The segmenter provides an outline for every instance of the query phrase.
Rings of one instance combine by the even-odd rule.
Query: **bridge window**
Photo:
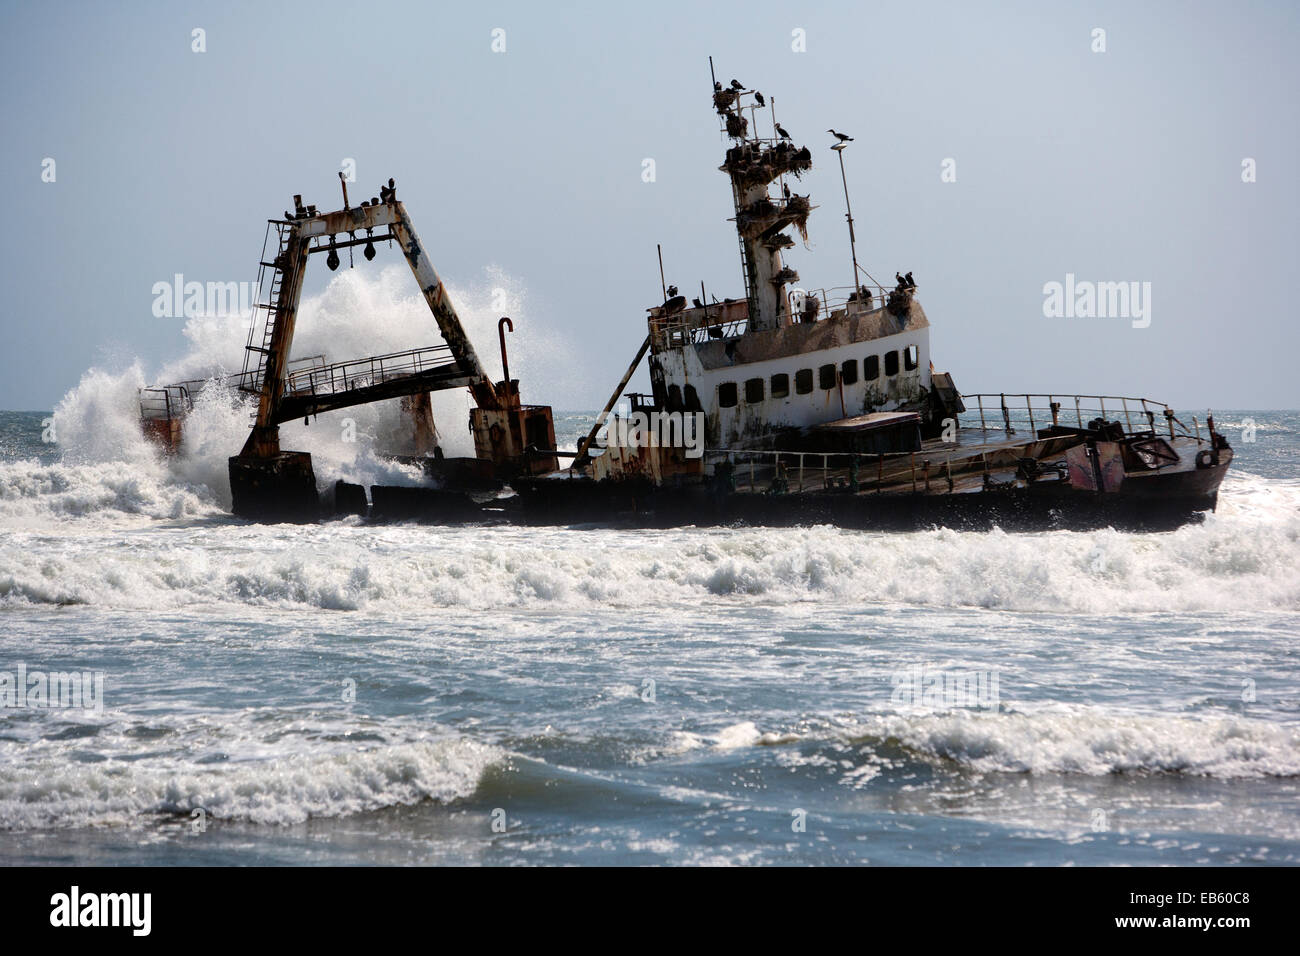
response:
[[[718,399],[720,407],[725,408],[731,408],[736,406],[738,402],[738,391],[736,383],[732,382],[719,384],[718,391]]]
[[[746,380],[745,385],[745,401],[748,403],[761,403],[764,399],[764,379],[760,377]]]
[[[864,381],[872,381],[878,379],[880,372],[880,365],[879,356],[875,355],[871,355],[864,358]]]
[[[919,354],[917,345],[909,345],[904,350],[904,366],[907,371],[912,371],[918,368],[919,362]]]
[[[771,398],[782,398],[788,396],[790,387],[789,378],[788,374],[784,373],[778,373],[771,376],[770,389]]]
[[[855,384],[858,380],[858,362],[855,358],[843,362],[841,366],[841,379],[845,385],[850,385]]]
[[[687,383],[684,390],[684,395],[685,411],[692,412],[702,411],[702,406],[695,387]]]
[[[831,390],[835,388],[837,383],[837,368],[833,363],[824,365],[819,368],[819,384],[821,389],[826,390]]]
[[[679,411],[683,409],[682,400],[682,391],[679,385],[673,384],[668,387],[667,399],[668,411]]]
[[[796,393],[801,395],[810,393],[813,389],[813,374],[811,369],[800,369],[795,376],[795,381]]]
[[[892,376],[897,375],[899,371],[899,355],[897,351],[891,351],[885,354],[885,376]]]

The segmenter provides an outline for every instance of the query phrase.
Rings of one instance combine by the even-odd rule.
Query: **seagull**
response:
[[[776,132],[777,132],[780,138],[787,139],[793,139],[790,135],[783,127],[778,124],[774,124]]]
[[[758,106],[763,107],[765,106],[765,100],[763,96],[760,91],[755,91],[754,97],[756,102]]]
[[[731,81],[731,88],[737,90],[743,90],[744,86],[737,79],[733,78]]]
[[[845,134],[837,132],[832,129],[827,130],[841,142],[848,142],[853,141],[854,138]]]

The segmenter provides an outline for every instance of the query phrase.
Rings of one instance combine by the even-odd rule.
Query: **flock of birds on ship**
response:
[[[725,110],[730,115],[730,107],[742,93],[746,92],[746,87],[738,79],[732,78],[729,87],[724,87],[721,82],[715,80],[714,84],[715,98],[721,110]],[[904,293],[917,287],[910,271],[905,276],[896,272],[896,293]],[[848,143],[854,141],[854,137],[831,128],[826,131],[835,138],[836,142],[831,149],[842,149]],[[790,133],[773,119],[773,127],[779,139],[793,141]],[[760,91],[754,90],[753,94],[755,103],[760,107],[766,107],[766,100]],[[788,185],[782,182],[783,198],[789,202],[793,197]],[[693,299],[693,305],[698,308],[704,305],[699,299]],[[670,299],[674,297],[676,289],[670,289]]]
[[[746,88],[738,79],[733,78],[730,83],[730,87],[725,89],[719,80],[714,82],[715,93],[729,92],[734,96],[744,92]],[[840,145],[854,141],[854,137],[832,129],[826,131],[832,134]],[[774,129],[779,139],[792,140],[792,135],[778,123],[774,121]],[[754,90],[753,94],[755,102],[759,107],[764,107],[768,104],[760,91]],[[787,189],[785,198],[789,198],[789,193]]]

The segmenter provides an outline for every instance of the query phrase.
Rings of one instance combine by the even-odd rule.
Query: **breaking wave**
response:
[[[127,758],[80,762],[64,748],[0,764],[0,829],[21,830],[60,827],[138,824],[169,815],[188,817],[197,809],[212,819],[268,824],[292,824],[316,817],[334,817],[429,801],[446,803],[472,796],[484,771],[506,755],[498,749],[459,737],[374,746],[314,747],[302,752],[220,763],[205,763],[159,755],[127,754]]]
[[[1300,777],[1300,729],[1242,717],[1194,717],[1119,713],[1095,708],[1063,705],[1030,713],[981,713],[966,711],[921,716],[883,715],[870,718],[842,731],[849,742],[885,748],[896,746],[925,759],[953,763],[975,772],[1048,773],[1099,775],[1119,773],[1175,773],[1223,778]]]
[[[1125,713],[1088,706],[1058,705],[1036,706],[1033,711],[992,712],[958,709],[936,713],[886,713],[831,723],[816,721],[797,732],[762,730],[752,721],[733,724],[709,735],[677,732],[670,747],[650,749],[650,757],[702,749],[731,750],[741,747],[778,747],[784,749],[783,764],[833,765],[841,770],[841,782],[855,787],[905,763],[921,762],[974,773],[1079,774],[1092,776],[1139,773],[1167,773],[1228,779],[1300,776],[1300,727],[1235,716],[1197,717],[1161,714]]]
[[[1032,534],[974,533],[939,530],[902,534],[865,533],[822,526],[796,529],[681,529],[655,532],[497,527],[364,526],[344,521],[315,526],[248,526],[228,520],[134,531],[128,543],[117,528],[87,536],[81,528],[18,530],[0,539],[0,604],[80,604],[113,608],[178,607],[195,603],[413,612],[433,607],[616,607],[817,601],[856,605],[897,604],[1059,613],[1300,610],[1300,489],[1289,483],[1239,477],[1206,523],[1159,534],[1128,534],[1110,530]],[[45,507],[76,515],[102,507],[155,518],[217,513],[196,485],[156,484],[112,465],[93,466],[89,485],[73,486],[63,467],[11,466],[0,492],[11,514],[38,493]]]
[[[168,518],[228,512],[231,503],[226,459],[237,453],[247,438],[255,406],[250,397],[211,384],[201,389],[185,422],[179,454],[168,460],[141,435],[137,389],[151,384],[191,381],[215,382],[241,371],[249,319],[248,315],[201,315],[187,320],[184,332],[188,347],[184,355],[150,376],[138,361],[118,370],[91,368],[57,406],[52,419],[61,461],[41,468],[34,460],[0,466],[0,522],[7,524],[90,515]],[[370,275],[350,270],[336,275],[319,295],[303,299],[292,358],[322,355],[332,362],[439,344],[443,341],[435,321],[403,263]],[[311,452],[321,488],[341,477],[365,484],[417,484],[420,470],[390,460],[385,455],[414,453],[411,425],[396,399],[318,416],[309,426],[297,421],[280,426],[284,447]],[[562,374],[575,353],[543,324],[528,321],[526,295],[519,281],[494,266],[472,287],[449,290],[472,341],[480,344],[479,356],[490,374],[500,375],[496,322],[505,305],[518,330],[509,336],[512,370],[532,389],[546,383],[546,401],[571,401],[581,376]],[[473,454],[467,427],[468,399],[463,389],[433,394],[434,414],[445,450],[452,455]]]

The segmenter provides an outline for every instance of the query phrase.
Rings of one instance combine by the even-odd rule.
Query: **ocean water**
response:
[[[0,413],[0,670],[102,675],[102,696],[0,710],[0,863],[923,864],[1296,864],[1300,849],[1300,413],[1228,412],[1218,420],[1239,454],[1214,516],[1171,533],[859,533],[827,527],[641,531],[565,528],[366,526],[353,519],[305,526],[247,524],[229,517],[221,436],[246,428],[246,411],[214,399],[195,413],[192,449],[164,462],[135,433],[130,380],[92,372],[55,413]],[[319,470],[401,479],[367,447],[332,460],[324,416],[315,427]],[[565,415],[559,425],[570,444],[591,416]]]

